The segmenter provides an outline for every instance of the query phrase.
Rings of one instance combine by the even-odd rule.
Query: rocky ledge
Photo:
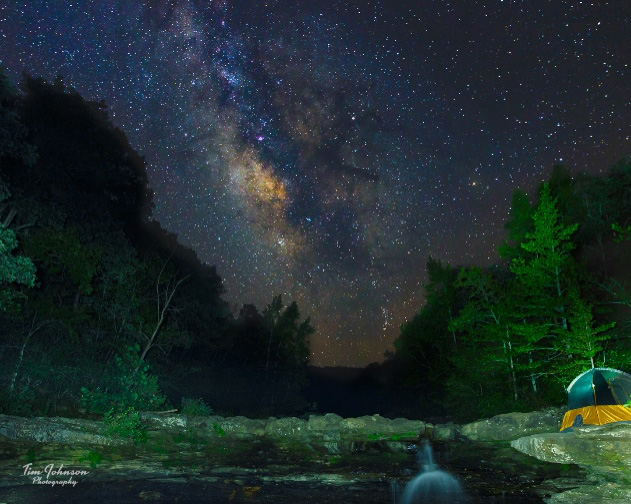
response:
[[[587,471],[587,482],[579,487],[553,496],[547,501],[551,504],[590,504],[598,502],[610,504],[626,504],[631,502],[631,423],[614,423],[600,426],[584,426],[574,428],[571,432],[538,434],[520,438],[511,442],[511,446],[519,451],[543,461],[564,464],[576,464]]]
[[[261,492],[285,485],[288,491],[298,485],[297,481],[309,482],[307,492],[325,491],[325,487],[346,485],[350,491],[361,486],[367,495],[388,490],[391,481],[406,482],[416,469],[413,455],[425,438],[445,453],[453,451],[462,460],[447,468],[465,483],[469,489],[482,495],[521,495],[525,492],[547,495],[578,486],[575,471],[536,461],[528,462],[526,457],[510,448],[508,441],[527,434],[557,432],[561,417],[559,410],[547,410],[542,412],[506,414],[465,425],[428,423],[419,420],[389,419],[376,415],[345,419],[335,414],[313,415],[307,419],[287,418],[250,419],[245,417],[191,416],[173,414],[143,413],[142,417],[147,427],[147,443],[135,446],[129,441],[105,435],[102,422],[63,418],[26,418],[0,415],[0,494],[9,492],[11,502],[19,504],[41,501],[41,496],[24,473],[25,468],[60,467],[87,470],[91,473],[80,481],[86,492],[89,485],[120,484],[121,488],[152,480],[156,485],[163,480],[167,488],[153,489],[165,493],[179,480],[200,486],[211,485],[213,492],[227,491],[226,502],[249,489],[263,488]],[[355,500],[339,497],[343,502],[367,502],[364,496]],[[387,491],[383,498],[371,501],[390,502],[390,495]],[[295,501],[287,496],[277,502]],[[144,495],[148,490],[144,487],[136,493]]]
[[[406,451],[407,445],[426,439],[437,441],[469,440],[474,441],[509,441],[525,435],[558,431],[562,411],[554,408],[540,412],[506,414],[460,426],[452,423],[434,425],[426,422],[401,418],[389,419],[376,415],[353,418],[343,418],[335,414],[311,415],[307,420],[294,417],[259,419],[252,419],[240,416],[232,417],[210,416],[189,416],[174,414],[143,413],[142,418],[148,426],[149,433],[162,433],[170,435],[178,435],[185,432],[210,440],[222,437],[243,441],[258,439],[281,442],[298,442],[316,450],[337,453],[356,451],[365,443],[379,443],[383,449],[391,451]],[[46,443],[109,445],[126,444],[126,440],[104,436],[102,423],[88,420],[61,418],[28,418],[0,415],[0,439]]]

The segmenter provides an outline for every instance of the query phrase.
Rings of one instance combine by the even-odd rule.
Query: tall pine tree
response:
[[[521,247],[527,254],[514,257],[509,267],[521,285],[523,314],[520,321],[513,326],[513,330],[522,337],[525,344],[521,350],[528,353],[528,363],[533,391],[537,391],[536,381],[539,376],[556,374],[551,364],[565,351],[568,335],[569,291],[576,286],[576,264],[570,253],[575,248],[571,238],[578,228],[577,224],[565,225],[561,222],[555,199],[551,197],[549,185],[545,183],[541,191],[540,201],[533,215],[533,231],[526,234]]]

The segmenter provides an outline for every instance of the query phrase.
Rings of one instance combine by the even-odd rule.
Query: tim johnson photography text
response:
[[[74,476],[84,476],[88,475],[90,471],[77,469],[64,469],[63,463],[56,469],[55,464],[51,463],[47,465],[41,470],[34,469],[32,463],[29,463],[23,466],[24,471],[24,475],[31,478],[33,484],[41,484],[55,486],[55,485],[64,486],[71,486],[73,487],[79,482],[72,477]]]

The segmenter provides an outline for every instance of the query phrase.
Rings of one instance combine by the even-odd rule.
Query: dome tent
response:
[[[598,425],[621,421],[631,421],[631,409],[624,406],[631,401],[631,375],[616,369],[608,368],[593,368],[577,376],[568,387],[568,409],[563,419],[561,430],[572,427],[580,414],[583,424]]]

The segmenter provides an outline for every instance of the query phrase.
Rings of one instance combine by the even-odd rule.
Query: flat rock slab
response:
[[[570,503],[574,504],[603,502],[608,504],[627,503],[631,502],[631,423],[612,423],[599,426],[588,426],[576,427],[569,431],[528,436],[512,441],[511,446],[521,452],[543,461],[566,464],[575,464],[585,469],[589,480],[578,488],[553,496],[548,502],[556,504]]]
[[[625,423],[613,423],[600,426],[584,426],[575,428],[570,432],[565,432],[535,435],[524,437],[510,442],[513,448],[544,461],[560,463],[572,463],[586,468],[592,473],[631,484],[631,424]]]

